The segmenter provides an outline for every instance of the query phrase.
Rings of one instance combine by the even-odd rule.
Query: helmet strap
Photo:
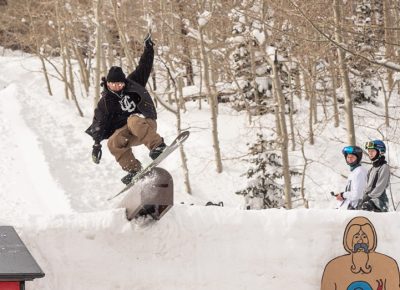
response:
[[[374,162],[376,161],[382,156],[379,150],[375,149],[374,150],[378,153],[371,159],[370,160]]]

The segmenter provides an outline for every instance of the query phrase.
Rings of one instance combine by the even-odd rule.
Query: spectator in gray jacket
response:
[[[369,211],[380,212],[388,212],[389,203],[386,191],[390,181],[390,170],[384,155],[386,151],[386,147],[383,141],[379,140],[374,140],[366,143],[365,147],[368,151],[369,158],[372,162],[372,167],[368,173],[368,177],[367,186],[364,192],[364,196],[362,201],[360,204],[361,209]]]

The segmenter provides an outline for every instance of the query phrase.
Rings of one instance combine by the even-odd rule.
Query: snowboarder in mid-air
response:
[[[150,150],[150,157],[154,160],[162,153],[166,146],[163,139],[157,132],[157,115],[154,103],[145,87],[152,69],[154,57],[154,44],[151,38],[151,34],[148,34],[144,40],[145,46],[144,51],[135,70],[126,77],[121,67],[116,66],[112,66],[109,70],[107,77],[102,79],[103,90],[100,99],[94,112],[94,116],[92,124],[86,131],[94,140],[94,144],[92,150],[92,158],[95,164],[99,164],[102,154],[101,140],[108,139],[107,145],[111,153],[119,164],[128,174],[121,179],[124,184],[129,184],[134,176],[142,169],[141,162],[135,158],[132,149],[133,146],[144,145]]]

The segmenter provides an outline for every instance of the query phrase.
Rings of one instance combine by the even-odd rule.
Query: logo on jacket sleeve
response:
[[[122,99],[119,102],[121,106],[121,109],[130,113],[134,111],[136,109],[136,105],[134,101],[130,99],[128,95],[124,95]]]

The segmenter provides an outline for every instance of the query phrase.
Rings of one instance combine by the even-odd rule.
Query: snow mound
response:
[[[176,205],[159,221],[155,222],[149,218],[140,218],[129,223],[125,218],[124,210],[120,209],[84,214],[67,214],[44,218],[40,216],[17,228],[22,238],[46,274],[45,278],[30,282],[27,289],[57,290],[78,289],[108,290],[119,289],[210,289],[295,289],[302,290],[319,289],[324,266],[333,258],[346,253],[342,245],[343,231],[352,217],[362,215],[370,219],[376,228],[378,237],[378,250],[400,261],[400,252],[394,234],[400,226],[400,220],[397,213],[379,214],[355,211],[317,210],[271,210],[247,211],[233,208]]]

